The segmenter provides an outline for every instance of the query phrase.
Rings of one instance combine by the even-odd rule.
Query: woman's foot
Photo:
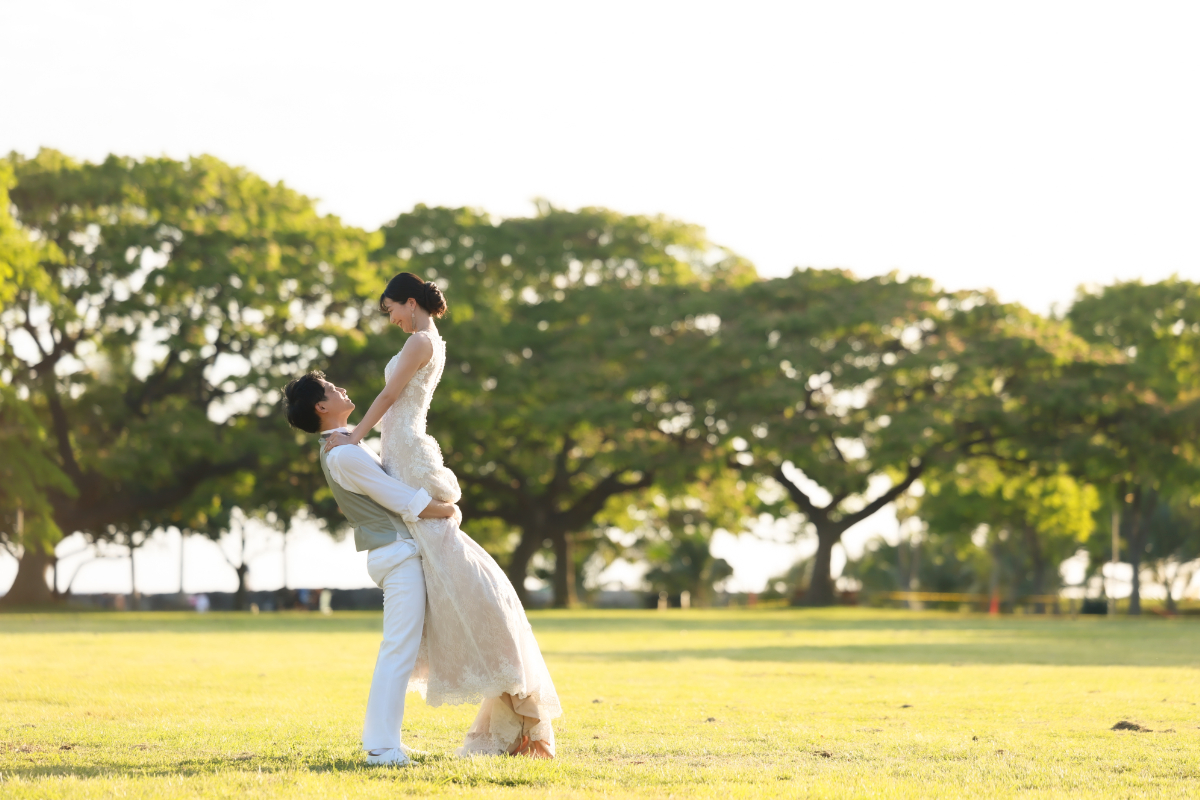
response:
[[[527,736],[523,736],[520,742],[514,749],[509,751],[509,754],[514,756],[521,755],[533,758],[546,759],[551,759],[554,757],[545,742],[538,740],[532,740]]]
[[[524,753],[523,754],[534,758],[545,759],[553,759],[554,757],[546,743],[541,740],[529,740]]]

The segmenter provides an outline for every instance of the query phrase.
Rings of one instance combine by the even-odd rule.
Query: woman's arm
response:
[[[428,363],[433,353],[433,347],[429,337],[414,334],[410,337],[401,350],[397,367],[383,389],[350,435],[336,433],[327,438],[326,451],[345,444],[358,444],[367,433],[374,428],[397,399],[416,371]]]
[[[433,500],[419,513],[418,518],[422,519],[453,518],[457,507],[453,504]]]

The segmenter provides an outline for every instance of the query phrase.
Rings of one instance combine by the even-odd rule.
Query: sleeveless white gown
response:
[[[506,753],[525,736],[544,742],[552,755],[555,747],[551,720],[562,715],[560,702],[526,615],[506,574],[486,551],[461,531],[457,519],[416,520],[411,532],[421,551],[427,590],[427,605],[419,657],[407,690],[420,692],[430,706],[483,702],[459,755]],[[429,362],[416,372],[382,420],[382,461],[386,473],[416,488],[424,488],[436,501],[457,502],[462,494],[456,476],[444,463],[438,442],[426,433],[427,411],[445,365],[446,343],[434,330],[413,334],[428,336],[434,350]],[[396,367],[398,355],[385,367],[385,378],[389,378]]]

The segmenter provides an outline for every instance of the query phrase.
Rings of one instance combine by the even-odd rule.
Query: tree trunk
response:
[[[1028,549],[1033,568],[1033,594],[1039,596],[1044,593],[1046,565],[1041,546],[1036,530],[1031,525],[1024,525],[1024,531]],[[1041,614],[1046,612],[1045,604],[1039,600],[1035,605],[1035,612]]]
[[[1045,565],[1044,561],[1039,559],[1035,561],[1034,568],[1033,593],[1039,597],[1044,594],[1045,576]],[[1040,598],[1035,604],[1035,613],[1042,614],[1046,614],[1046,605]]]
[[[528,608],[528,594],[525,584],[529,562],[539,549],[544,539],[542,532],[524,528],[522,532],[521,538],[510,558],[506,572],[523,607]]]
[[[1175,573],[1171,573],[1168,567],[1164,564],[1162,570],[1164,586],[1165,586],[1165,602],[1166,612],[1171,615],[1175,615],[1177,608],[1175,600],[1173,596],[1173,587],[1178,577],[1179,569],[1177,566]]]
[[[818,547],[815,554],[810,585],[805,600],[808,606],[829,606],[834,604],[835,600],[833,583],[831,577],[831,559],[832,547],[840,540],[840,531],[822,530],[818,527]]]
[[[238,584],[235,594],[234,603],[235,609],[241,611],[246,610],[247,606],[246,601],[246,595],[247,591],[246,580],[248,572],[248,568],[244,563],[236,569]]]
[[[1132,567],[1131,592],[1127,614],[1132,615],[1141,615],[1140,596],[1140,566],[1143,547],[1141,540],[1141,510],[1135,498],[1130,520],[1129,551],[1129,559]]]
[[[834,586],[831,576],[831,555],[833,545],[839,542],[843,532],[854,525],[870,517],[905,492],[919,477],[924,469],[923,462],[914,460],[910,465],[906,477],[898,484],[857,511],[847,516],[840,516],[836,508],[846,496],[834,496],[824,508],[816,506],[804,491],[785,474],[783,465],[776,465],[775,478],[786,488],[791,499],[817,531],[818,541],[809,588],[804,604],[815,606],[829,606],[835,602]]]
[[[130,610],[138,610],[138,593],[136,585],[135,553],[136,549],[132,539],[132,534],[130,534],[129,547],[131,590],[127,607]]]
[[[500,519],[520,529],[522,537],[510,558],[506,572],[522,605],[528,608],[528,595],[525,586],[529,561],[544,547],[552,547],[555,552],[556,567],[553,582],[555,607],[569,607],[576,602],[576,581],[570,532],[587,530],[610,497],[648,487],[653,481],[653,473],[645,472],[634,482],[622,482],[619,473],[611,473],[566,509],[561,509],[561,500],[571,481],[571,473],[564,472],[567,455],[573,446],[568,436],[564,441],[555,477],[539,496],[530,496],[520,487],[526,483],[522,478],[513,485],[517,490],[509,513],[498,515]]]
[[[1139,569],[1140,565],[1135,557],[1132,567],[1131,592],[1129,608],[1127,613],[1130,615],[1141,615],[1140,598],[1140,580]]]
[[[554,596],[553,607],[558,608],[570,608],[577,605],[575,586],[575,567],[573,561],[573,548],[572,535],[565,533],[554,536],[555,565],[554,582]]]
[[[920,587],[919,571],[920,567],[920,552],[919,545],[914,535],[909,537],[908,542],[910,553],[911,553],[909,562],[910,566],[906,590],[912,592],[918,591]],[[910,600],[908,603],[909,608],[915,610],[923,610],[924,607],[921,601]]]
[[[994,530],[989,534],[991,541],[991,566],[989,584],[989,614],[995,615],[1000,613],[999,593],[1000,575],[1000,547],[999,530]]]
[[[39,544],[26,547],[19,561],[17,574],[12,585],[7,594],[0,598],[0,604],[7,607],[45,605],[53,603],[55,598],[47,580],[47,573],[55,562],[52,548],[49,553],[45,552]]]

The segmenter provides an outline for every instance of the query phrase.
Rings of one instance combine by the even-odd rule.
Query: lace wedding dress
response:
[[[525,735],[555,752],[551,720],[562,714],[558,696],[522,606],[506,574],[486,551],[460,530],[457,519],[417,519],[410,529],[421,551],[427,590],[427,606],[419,656],[408,689],[419,692],[431,706],[483,702],[459,755],[500,754],[511,750]],[[427,413],[445,364],[445,342],[434,330],[413,334],[428,336],[433,346],[433,357],[413,375],[401,394],[382,419],[382,463],[388,474],[414,487],[425,489],[436,501],[457,502],[462,494],[455,474],[444,465],[439,443],[426,433]],[[398,355],[385,367],[385,378],[389,378],[397,365]]]

